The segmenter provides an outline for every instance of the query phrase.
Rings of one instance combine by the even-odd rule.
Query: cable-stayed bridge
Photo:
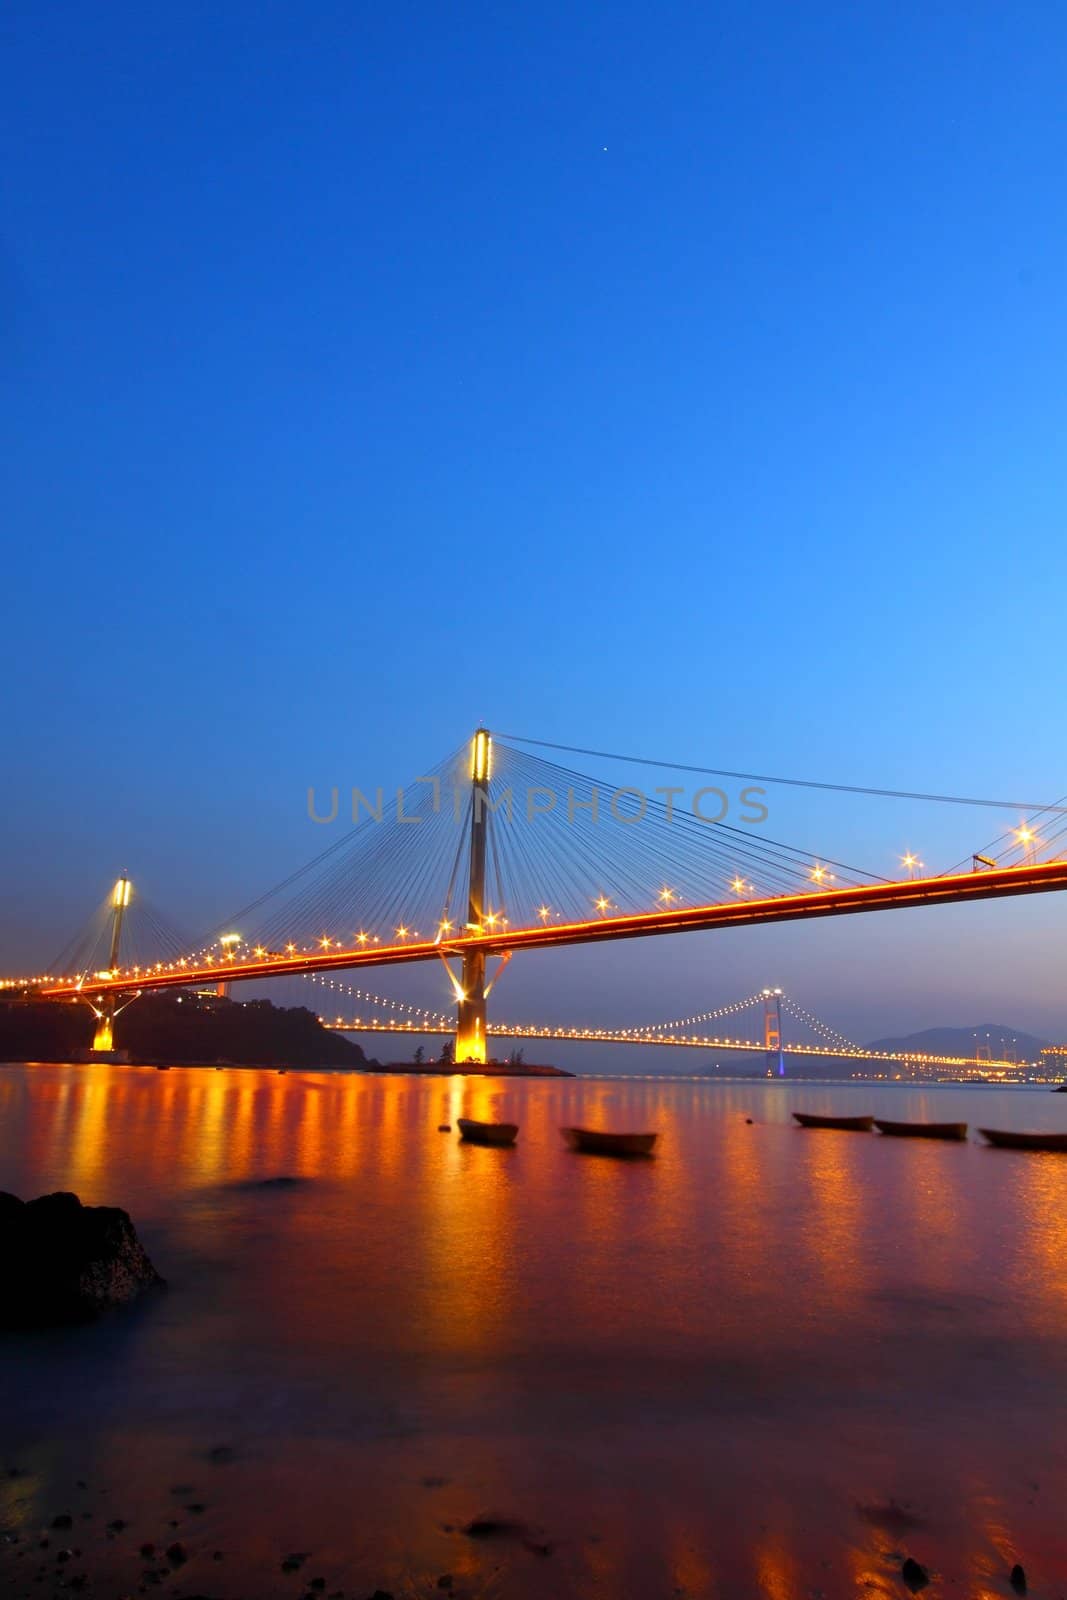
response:
[[[488,1001],[499,974],[516,953],[683,933],[1011,897],[1067,889],[1067,807],[811,783],[808,787],[1020,811],[1025,819],[936,875],[907,853],[899,876],[888,877],[766,834],[761,781],[797,785],[799,779],[755,779],[741,793],[742,813],[729,821],[725,793],[705,782],[690,795],[683,785],[617,786],[522,748],[540,741],[495,739],[483,727],[465,746],[394,794],[351,792],[352,827],[318,856],[239,909],[227,923],[195,939],[181,933],[135,893],[125,873],[97,914],[43,974],[0,980],[7,995],[89,1005],[96,1017],[95,1049],[111,1051],[117,1017],[139,995],[154,989],[252,982],[423,962],[443,962],[453,998],[456,1062],[485,1063],[491,1036],[520,1037],[490,1023]],[[316,821],[337,820],[341,796],[333,789],[327,803],[308,797]],[[703,777],[738,778],[747,775],[657,763]],[[563,1038],[561,1031],[520,1036]],[[608,1030],[623,1043],[629,1030]]]

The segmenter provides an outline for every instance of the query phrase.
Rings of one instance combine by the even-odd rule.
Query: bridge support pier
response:
[[[101,997],[99,1009],[94,1008],[97,1022],[92,1045],[93,1052],[112,1052],[114,1048],[114,1022],[116,1011],[114,996]]]
[[[488,1060],[486,1030],[487,1019],[486,980],[486,958],[484,952],[475,952],[463,956],[461,978],[462,997],[459,1001],[454,1059],[457,1064],[470,1063],[484,1064]]]
[[[491,765],[491,738],[487,729],[479,728],[474,735],[471,752],[472,801],[469,858],[467,932],[483,932],[486,907],[486,870],[489,784]],[[462,960],[454,1060],[458,1064],[485,1064],[488,1058],[486,1031],[487,1014],[486,952],[479,950],[464,953]]]

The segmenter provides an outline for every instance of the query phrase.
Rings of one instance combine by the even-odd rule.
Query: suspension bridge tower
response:
[[[471,747],[471,807],[468,884],[467,933],[483,932],[486,909],[486,861],[492,743],[489,731],[480,727],[474,734]],[[486,957],[484,949],[463,952],[459,990],[455,1058],[456,1063],[485,1063],[487,1059],[486,1021],[487,1017]]]
[[[782,1036],[782,1017],[781,1012],[782,990],[765,988],[762,992],[764,1007],[764,1033],[767,1068],[770,1075],[785,1076]]]
[[[132,884],[125,872],[115,884],[111,898],[112,926],[107,970],[110,974],[117,970],[124,914],[130,904]],[[110,993],[99,998],[99,1004],[93,1008],[97,1019],[92,1048],[94,1052],[112,1052],[113,1046],[114,1022],[117,1010],[115,995]]]

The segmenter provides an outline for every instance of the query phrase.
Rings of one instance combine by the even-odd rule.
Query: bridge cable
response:
[[[1055,803],[1011,801],[986,798],[855,785],[713,768],[572,746],[504,732],[494,737],[579,755],[689,773],[834,792],[858,794],[873,797],[902,799],[1010,810],[1067,812],[1066,797]]]

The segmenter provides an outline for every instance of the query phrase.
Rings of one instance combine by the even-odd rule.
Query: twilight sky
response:
[[[1062,737],[1067,233],[1067,22],[1058,4],[538,5],[32,4],[12,0],[1,28],[0,107],[5,199],[0,235],[2,630],[6,767],[0,968],[22,969],[54,954],[122,867],[179,923],[206,929],[325,843],[306,813],[307,786],[398,784],[455,748],[479,720],[501,730],[674,760],[851,782],[1054,801],[1067,789]],[[1047,900],[693,938],[513,964],[501,1013],[598,1022],[685,1014],[774,982],[859,1036],[990,1017],[1065,1037],[1061,903]],[[998,816],[771,792],[773,833],[888,873],[906,847],[940,869],[992,838]],[[440,996],[441,975],[392,976],[385,992]]]

